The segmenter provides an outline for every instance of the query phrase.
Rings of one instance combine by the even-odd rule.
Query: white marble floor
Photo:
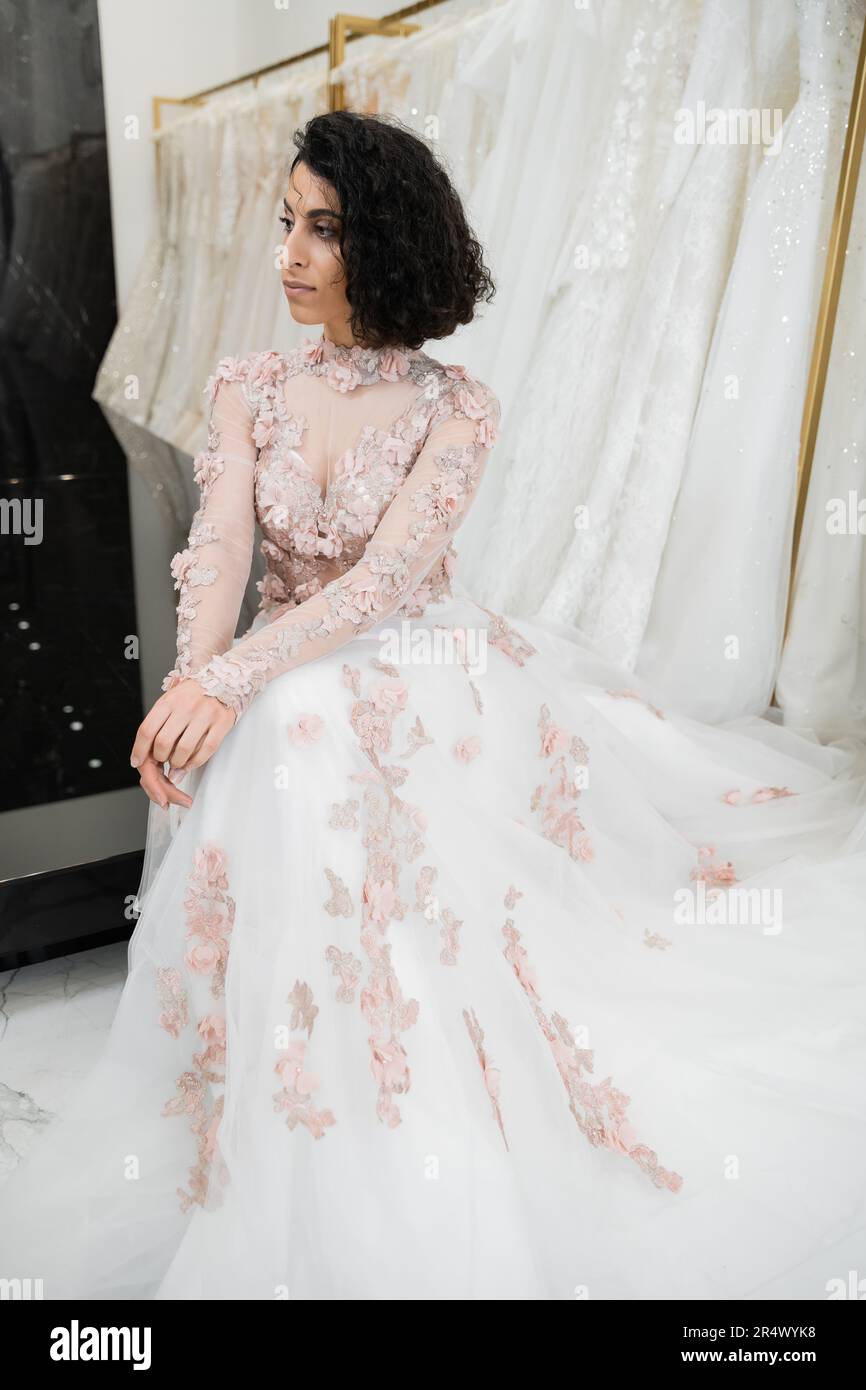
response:
[[[88,1072],[97,1059],[113,1019],[127,973],[128,945],[125,941],[0,974],[0,1185],[27,1151],[36,1128],[62,1113],[69,1085]]]

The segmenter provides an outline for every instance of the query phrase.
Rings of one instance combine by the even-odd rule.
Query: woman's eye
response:
[[[334,239],[336,234],[332,224],[316,224],[316,230],[321,239]],[[280,216],[278,220],[285,228],[287,234],[291,231],[293,224],[292,220],[284,216]]]

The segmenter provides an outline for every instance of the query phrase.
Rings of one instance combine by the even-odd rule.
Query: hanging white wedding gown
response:
[[[633,372],[626,342],[667,204],[662,174],[676,147],[659,133],[678,105],[692,57],[700,0],[642,0],[591,9],[598,35],[573,26],[560,51],[576,51],[604,76],[575,84],[569,121],[555,114],[556,131],[580,131],[563,179],[554,160],[544,182],[569,188],[568,219],[543,220],[544,230],[558,238],[537,263],[544,268],[561,257],[560,240],[564,239],[570,264],[562,268],[562,285],[543,316],[539,311],[535,257],[525,258],[513,285],[504,282],[511,313],[515,296],[527,306],[527,320],[537,334],[517,410],[505,412],[500,472],[507,469],[501,489],[486,501],[497,504],[489,534],[482,538],[469,520],[468,572],[482,599],[510,613],[545,617],[579,626],[599,647],[603,645],[577,590],[596,570],[594,545],[602,546],[635,407],[644,399],[646,371],[643,360]],[[630,585],[640,585],[638,557],[631,555]],[[514,358],[510,343],[500,335],[498,357]],[[537,181],[541,152],[537,144],[529,168]],[[643,346],[650,355],[654,341],[643,321]],[[579,508],[589,515],[591,531],[578,527]],[[676,260],[683,239],[665,247]],[[671,405],[667,425],[676,427],[677,412]],[[500,361],[494,358],[493,379],[500,380]],[[567,84],[570,65],[562,64]]]
[[[714,722],[765,710],[772,697],[784,629],[803,402],[858,49],[866,15],[866,0],[797,0],[801,91],[783,127],[779,153],[765,158],[750,193],[748,210],[718,319],[689,442],[688,461],[669,532],[637,669],[696,718]],[[834,620],[843,599],[831,582],[805,613],[808,631],[819,613]],[[854,424],[847,402],[838,418],[850,440]]]
[[[143,886],[127,981],[100,1061],[0,1190],[0,1278],[42,1279],[45,1298],[486,1299],[825,1297],[827,1281],[863,1264],[866,1167],[864,921],[866,810],[863,749],[824,746],[753,718],[716,730],[676,713],[567,629],[508,619],[476,604],[455,578],[452,538],[474,499],[498,425],[499,402],[482,382],[419,351],[343,349],[322,338],[293,351],[222,359],[208,384],[212,405],[208,446],[195,460],[203,502],[173,568],[180,592],[177,663],[164,685],[190,677],[236,712],[237,721],[207,765],[180,781],[193,796],[157,869]],[[232,640],[258,517],[268,569],[252,629]]]
[[[499,283],[507,289],[505,333],[497,313],[474,321],[461,337],[489,379],[511,384],[518,367],[523,393],[504,391],[503,433],[491,467],[501,485],[487,488],[467,523],[461,551],[464,577],[481,600],[512,614],[576,624],[608,657],[647,676],[665,696],[696,717],[717,721],[765,708],[773,689],[789,567],[790,525],[803,394],[854,69],[866,10],[865,0],[635,0],[612,2],[572,17],[543,15],[555,47],[549,83],[523,83],[527,57],[517,59],[503,117],[516,125],[517,149],[533,156],[509,161],[497,147],[472,194]],[[797,723],[833,732],[855,724],[863,704],[857,542],[822,545],[823,502],[814,561],[807,520],[802,585],[796,599],[784,696]],[[676,143],[678,111],[695,113],[702,102],[706,112],[755,110],[785,121],[781,143]],[[823,413],[826,462],[812,477],[839,472],[833,495],[846,497],[858,435],[849,385],[830,380]],[[509,207],[536,204],[518,181],[534,180],[541,203],[537,222],[508,217]],[[812,645],[815,612],[825,607],[835,579],[832,622],[822,627],[820,657]],[[542,159],[562,129],[581,133],[570,155]],[[555,94],[553,132],[541,124],[548,107],[530,98],[536,87]],[[856,222],[845,279],[857,274]],[[571,101],[556,81],[571,65]],[[492,166],[508,170],[501,202]],[[568,179],[538,177],[547,168],[567,167]],[[562,253],[551,255],[551,232],[560,231]]]

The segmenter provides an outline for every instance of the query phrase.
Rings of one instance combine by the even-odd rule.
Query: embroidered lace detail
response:
[[[332,966],[332,974],[341,981],[335,996],[337,1002],[353,1003],[355,999],[355,992],[360,980],[362,969],[362,962],[349,951],[344,952],[334,945],[330,945],[325,952],[326,959]]]
[[[304,1125],[316,1140],[323,1137],[325,1130],[337,1123],[330,1109],[317,1110],[312,1095],[320,1086],[319,1078],[306,1069],[306,1060],[309,1040],[318,1011],[309,984],[297,980],[288,1001],[292,1006],[290,1029],[294,1031],[307,1033],[307,1039],[301,1038],[293,1039],[281,1052],[274,1069],[282,1080],[282,1088],[273,1096],[275,1113],[284,1113],[287,1127],[292,1131],[300,1124]]]
[[[348,567],[361,557],[365,544],[408,471],[429,428],[434,408],[432,402],[421,408],[412,400],[400,416],[384,429],[365,424],[354,445],[338,456],[323,496],[309,465],[293,443],[300,438],[295,416],[285,414],[270,432],[261,454],[256,485],[256,508],[266,539],[261,550],[266,559],[275,561],[281,585],[263,595],[278,602],[293,596],[297,602],[321,590],[320,567],[324,561]],[[268,411],[278,414],[285,411],[285,379],[277,376],[268,390],[274,395]]]
[[[177,1080],[178,1095],[166,1103],[162,1112],[163,1116],[191,1115],[191,1128],[197,1142],[197,1163],[190,1169],[189,1190],[177,1188],[181,1211],[186,1212],[193,1204],[215,1210],[222,1202],[222,1189],[231,1177],[218,1148],[217,1138],[224,1107],[224,1094],[211,1100],[210,1084],[225,1084],[225,1020],[218,1015],[207,1015],[198,1021],[198,1032],[206,1043],[205,1051],[194,1055],[197,1070],[184,1072]]]
[[[398,668],[392,664],[381,660],[378,658],[370,658],[369,663],[370,667],[395,680],[400,680],[400,672]]]
[[[382,763],[380,755],[391,749],[393,724],[405,706],[404,687],[392,680],[377,683],[368,699],[361,698],[360,671],[344,665],[344,680],[355,696],[349,719],[372,770],[351,777],[364,786],[364,833],[361,840],[365,852],[361,941],[368,965],[368,975],[360,996],[360,1007],[369,1028],[370,1067],[377,1086],[376,1113],[381,1122],[394,1129],[402,1120],[395,1097],[408,1093],[412,1078],[402,1037],[417,1021],[420,1006],[418,999],[405,999],[391,959],[391,943],[386,940],[391,921],[404,919],[407,907],[400,895],[400,866],[417,858],[423,850],[423,814],[399,798],[394,789],[409,771]]]
[[[538,653],[537,649],[501,616],[479,604],[480,608],[491,618],[487,628],[487,643],[502,652],[518,665],[523,667],[527,658]]]
[[[202,688],[242,714],[255,693],[276,673],[302,663],[305,645],[311,659],[330,647],[334,637],[343,642],[370,629],[406,601],[411,616],[424,608],[411,597],[418,559],[423,557],[426,543],[438,533],[450,533],[469,495],[475,490],[480,470],[477,452],[470,446],[452,446],[435,455],[436,479],[412,492],[408,505],[422,520],[410,523],[408,540],[400,546],[373,538],[365,551],[363,564],[327,584],[319,595],[309,601],[312,616],[302,619],[303,604],[256,635],[223,656],[216,656],[195,675]]]
[[[357,830],[359,825],[358,815],[360,804],[357,799],[348,799],[342,803],[336,802],[332,803],[329,821],[329,826],[334,829],[344,829]]]
[[[402,758],[408,758],[418,751],[421,747],[435,743],[433,738],[427,735],[421,720],[420,716],[416,716],[415,722],[408,732],[406,749],[398,756]]]
[[[340,877],[331,868],[325,867],[324,871],[332,890],[331,895],[324,905],[326,911],[333,916],[351,917],[354,912],[350,891]]]
[[[625,1112],[631,1099],[613,1087],[611,1077],[593,1085],[584,1078],[583,1072],[593,1073],[593,1051],[578,1047],[568,1022],[562,1015],[554,1014],[549,1018],[542,1009],[537,977],[512,919],[508,918],[502,930],[507,943],[503,951],[528,999],[534,1016],[549,1045],[569,1100],[569,1108],[580,1130],[593,1146],[605,1147],[630,1158],[648,1175],[655,1186],[675,1192],[680,1190],[683,1180],[679,1174],[662,1167],[654,1150],[638,1141]]]
[[[344,683],[352,692],[356,698],[360,698],[360,682],[361,678],[359,669],[351,667],[347,664],[343,664],[342,671]]]
[[[441,907],[439,899],[432,890],[438,871],[434,866],[424,865],[421,870],[415,885],[416,890],[415,909],[423,914],[427,921],[439,924],[442,947],[440,951],[440,962],[444,965],[456,965],[458,952],[460,947],[459,931],[463,924],[448,907]]]
[[[188,1021],[188,1001],[186,991],[181,981],[180,973],[177,969],[161,967],[157,969],[157,985],[162,1011],[159,1018],[159,1024],[175,1038],[179,1038],[181,1031]]]
[[[474,760],[482,752],[482,747],[480,738],[476,736],[469,736],[458,741],[454,746],[452,750],[455,757],[461,762],[468,763]]]
[[[671,940],[657,933],[650,933],[649,929],[645,927],[643,939],[643,944],[650,948],[654,948],[664,950],[673,944]]]
[[[288,727],[288,735],[291,742],[298,747],[305,747],[317,741],[325,730],[325,723],[319,715],[307,712],[300,715],[296,723]]]
[[[305,370],[323,376],[328,385],[338,392],[350,391],[361,385],[367,385],[379,380],[398,381],[408,375],[413,364],[426,360],[422,352],[402,347],[367,348],[361,345],[345,346],[337,344],[323,334],[317,339],[305,338],[298,351]]]
[[[290,1026],[292,1030],[305,1030],[309,1038],[312,1034],[315,1019],[319,1011],[313,1000],[312,991],[308,984],[296,980],[292,993],[288,998],[288,1002],[292,1004],[292,1010]]]
[[[393,668],[375,660],[370,664],[386,678],[372,683],[369,698],[363,698],[359,669],[344,664],[342,678],[355,697],[349,716],[360,747],[371,766],[369,771],[352,774],[352,780],[364,786],[362,844],[365,851],[361,941],[369,973],[360,993],[360,1007],[368,1025],[372,1072],[378,1088],[376,1109],[379,1119],[392,1129],[402,1121],[396,1098],[410,1091],[411,1073],[403,1037],[418,1019],[419,1000],[405,998],[394,968],[387,934],[392,921],[403,921],[407,908],[400,891],[402,869],[423,855],[426,820],[420,808],[402,800],[396,791],[408,775],[408,770],[383,761],[394,741],[394,723],[402,713],[408,716],[405,686],[387,673]],[[448,906],[442,905],[434,890],[438,869],[427,863],[416,872],[414,909],[439,928],[441,964],[455,967],[460,947],[459,933],[463,923]],[[364,963],[332,944],[325,955],[340,982],[337,998],[349,1003],[360,980]],[[340,825],[354,819],[356,802],[333,803],[331,817]],[[422,727],[417,715],[413,729],[419,733]]]
[[[405,706],[408,691],[401,682],[390,682],[388,686],[380,685],[374,688],[368,700],[357,699],[353,705],[350,714],[352,727],[365,754],[390,751],[394,716]],[[396,773],[404,770],[392,769]]]
[[[491,391],[458,366],[444,366],[423,354],[314,346],[285,356],[266,351],[244,360],[222,359],[209,383],[214,401],[208,449],[197,459],[196,472],[203,495],[186,550],[175,557],[174,574],[182,595],[178,608],[178,660],[163,689],[188,676],[241,717],[253,697],[275,676],[338,647],[392,615],[414,618],[448,595],[456,559],[452,539],[475,495],[499,425],[499,403]],[[310,426],[307,415],[292,409],[287,394],[294,376],[320,374],[341,392],[370,379],[408,383],[418,388],[399,415],[384,428],[364,424],[353,447],[338,456],[324,496],[300,450]],[[238,641],[232,640],[251,558],[251,532],[257,515],[269,574],[259,585],[266,619]]]
[[[665,715],[663,711],[646,700],[640,693],[633,690],[624,689],[622,690],[607,690],[606,693],[615,698],[626,698],[635,700],[641,703],[655,715],[659,719],[665,719]]]
[[[224,1087],[226,1060],[226,1025],[223,1013],[209,1011],[199,1018],[195,1029],[205,1048],[193,1054],[193,1070],[186,1071],[176,1080],[177,1096],[165,1103],[162,1115],[190,1115],[192,1131],[197,1143],[197,1162],[190,1170],[189,1190],[177,1188],[182,1212],[194,1204],[213,1209],[222,1203],[222,1190],[231,1176],[218,1150],[218,1135],[225,1097],[213,1088]],[[209,978],[210,992],[217,999],[223,996],[230,937],[235,915],[235,901],[230,897],[225,854],[219,847],[209,843],[196,849],[184,904],[188,945],[184,960],[192,975]],[[180,983],[180,973],[175,969],[160,969],[157,973],[159,989],[165,1005],[160,1023],[176,1038],[188,1020],[187,992]]]
[[[474,1010],[463,1009],[463,1016],[481,1068],[484,1084],[490,1100],[493,1113],[507,1150],[508,1146],[499,1101],[501,1079],[499,1070],[492,1066],[484,1047],[484,1033],[479,1024]]]
[[[585,826],[577,812],[577,803],[582,791],[576,770],[589,764],[588,746],[582,739],[570,735],[562,728],[552,723],[548,706],[543,703],[539,714],[540,756],[551,759],[547,784],[539,784],[532,796],[529,809],[540,812],[542,833],[555,844],[567,850],[571,858],[577,860],[593,860],[594,851]]]
[[[193,518],[186,548],[173,556],[171,570],[179,596],[177,611],[177,655],[175,665],[162,681],[163,692],[191,675],[213,655],[225,650],[233,638],[252,555],[254,518],[244,504],[257,454],[252,431],[252,415],[244,390],[249,365],[227,356],[221,359],[203,390],[210,398],[207,447],[196,455],[193,464],[195,480],[200,492],[199,506]]]
[[[730,790],[722,795],[721,800],[730,805],[752,805],[775,799],[781,799],[799,794],[785,787],[763,787],[755,791],[750,798],[744,801],[742,791],[738,789]]]
[[[715,857],[715,848],[711,846],[703,846],[698,849],[698,866],[691,871],[690,878],[694,881],[701,881],[707,884],[710,890],[706,897],[717,897],[721,890],[738,883],[732,861],[718,861]]]
[[[188,890],[184,904],[186,912],[186,936],[189,943],[184,959],[189,970],[195,974],[210,977],[213,998],[224,996],[225,979],[229,950],[229,939],[234,925],[235,903],[229,894],[224,852],[213,844],[196,849],[193,869],[188,878]]]
[[[369,963],[369,973],[360,998],[361,1009],[370,1030],[368,1040],[371,1056],[371,1070],[378,1089],[376,1110],[379,1119],[392,1129],[400,1123],[402,1117],[393,1097],[407,1093],[412,1082],[402,1035],[418,1021],[419,1000],[404,998],[391,958],[391,945],[385,938],[390,921],[404,918],[406,908],[399,896],[398,823],[401,806],[388,786],[367,786],[364,797],[368,829],[362,841],[367,854],[363,894],[363,926],[360,939]]]

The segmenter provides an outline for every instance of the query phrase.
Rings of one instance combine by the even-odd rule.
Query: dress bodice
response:
[[[384,512],[413,465],[428,430],[450,392],[468,398],[474,384],[461,367],[444,366],[418,350],[343,348],[322,337],[318,342],[310,340],[287,356],[267,351],[246,360],[241,369],[259,453],[255,478],[255,512],[263,537],[261,548],[267,572],[259,585],[263,606],[302,601],[357,563]],[[444,557],[436,579],[444,581]]]
[[[282,671],[318,656],[392,613],[412,617],[448,594],[455,558],[451,538],[473,498],[498,427],[499,403],[493,392],[459,365],[444,365],[418,349],[340,347],[322,335],[283,355],[271,350],[220,360],[205,389],[211,399],[207,448],[194,460],[202,501],[192,523],[187,548],[175,556],[171,567],[179,593],[176,667],[164,679],[163,690],[189,677],[240,714],[260,687]],[[232,640],[249,571],[256,520],[261,529],[266,572],[259,584],[260,609],[252,628],[237,643]]]

